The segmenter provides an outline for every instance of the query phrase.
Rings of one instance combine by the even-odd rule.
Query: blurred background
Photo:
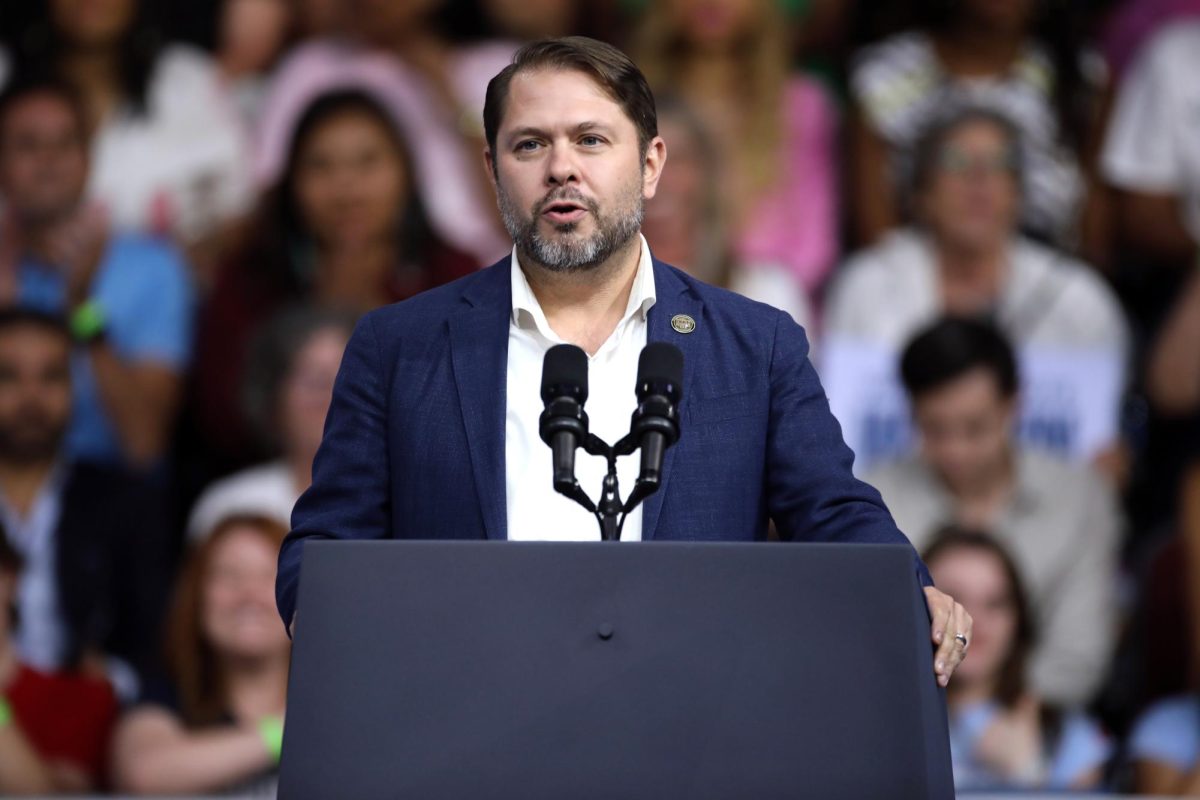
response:
[[[643,227],[654,254],[706,280],[784,309],[806,328],[831,403],[863,478],[876,486],[942,586],[975,616],[974,642],[949,691],[955,781],[962,791],[1077,791],[1200,796],[1200,579],[1200,442],[1200,0],[1176,0],[127,0],[33,0],[0,4],[0,606],[0,753],[0,794],[274,794],[290,647],[274,607],[274,561],[295,499],[307,485],[342,350],[359,314],[487,266],[510,251],[481,157],[483,90],[523,41],[579,33],[620,45],[652,81],[670,160]]]

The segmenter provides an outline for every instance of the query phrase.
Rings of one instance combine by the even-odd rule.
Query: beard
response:
[[[19,464],[35,463],[54,457],[60,449],[66,433],[67,421],[55,419],[47,414],[26,412],[18,415],[13,419],[0,421],[0,458]]]
[[[555,190],[533,205],[527,216],[523,215],[510,195],[499,184],[497,193],[502,220],[522,257],[530,259],[550,271],[562,273],[581,272],[596,268],[630,241],[640,230],[644,214],[644,204],[639,185],[623,194],[618,205],[611,214],[602,214],[597,203],[571,188]],[[588,237],[577,231],[582,221],[553,226],[554,233],[548,237],[538,228],[542,213],[549,205],[570,200],[583,206],[595,221],[595,231]]]

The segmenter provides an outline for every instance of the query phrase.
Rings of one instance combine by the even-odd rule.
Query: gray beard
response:
[[[631,240],[640,230],[644,214],[644,206],[639,193],[627,207],[619,209],[609,216],[602,216],[594,201],[584,199],[578,195],[558,194],[556,201],[569,199],[584,204],[596,221],[596,231],[585,239],[576,233],[578,222],[554,226],[559,235],[551,239],[544,237],[538,227],[541,211],[548,204],[545,199],[534,205],[527,218],[523,216],[510,196],[502,189],[498,189],[498,200],[503,223],[522,257],[531,260],[550,271],[562,273],[581,272],[596,268]]]

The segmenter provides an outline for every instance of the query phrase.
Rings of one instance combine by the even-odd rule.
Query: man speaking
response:
[[[545,352],[555,344],[575,344],[588,354],[591,430],[610,443],[628,429],[639,353],[649,343],[670,343],[684,354],[683,392],[678,411],[684,434],[665,455],[659,489],[627,518],[622,540],[762,540],[772,519],[783,539],[886,543],[906,542],[876,491],[851,476],[852,460],[808,356],[806,335],[785,313],[702,283],[653,258],[640,230],[644,201],[653,197],[667,157],[649,87],[637,67],[617,49],[595,40],[572,37],[530,43],[488,85],[485,106],[486,157],[504,222],[515,243],[511,256],[471,276],[364,316],[346,349],[309,488],[298,502],[279,559],[277,598],[280,613],[289,627],[294,618],[301,553],[306,539],[599,539],[595,516],[552,489],[550,452],[539,436],[541,368]],[[938,681],[944,686],[966,652],[972,621],[961,606],[935,588],[913,552],[932,614]],[[583,486],[598,487],[607,465],[602,457],[580,457],[578,471]],[[626,487],[638,476],[632,459],[625,459],[633,473],[617,473]]]

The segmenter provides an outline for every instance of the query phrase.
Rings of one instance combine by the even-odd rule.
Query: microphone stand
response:
[[[594,434],[590,433],[582,444],[584,451],[591,455],[605,457],[607,462],[607,473],[603,481],[600,502],[595,505],[575,483],[576,492],[562,492],[596,516],[603,541],[619,541],[627,515],[647,497],[658,489],[659,481],[657,476],[639,478],[625,503],[620,500],[619,485],[616,467],[618,457],[630,455],[638,449],[638,441],[631,431],[614,446],[610,446]]]

